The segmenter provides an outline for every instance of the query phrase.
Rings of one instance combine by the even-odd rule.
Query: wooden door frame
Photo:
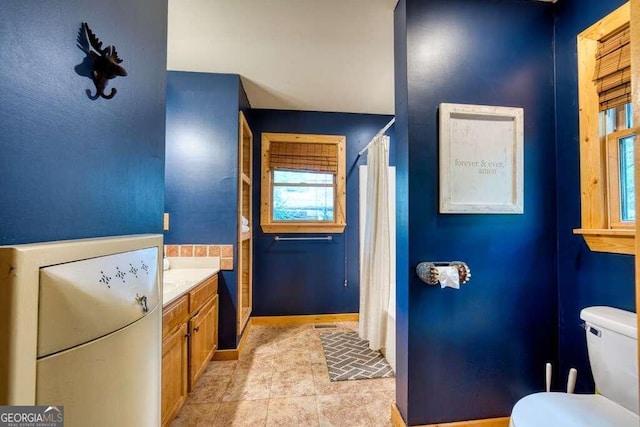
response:
[[[632,24],[640,22],[640,0],[630,0],[631,11],[631,59],[632,81],[633,120],[636,131],[640,130],[640,26]],[[640,254],[640,238],[636,238],[635,277],[636,313],[640,307],[640,261],[637,255]],[[635,158],[635,182],[640,183],[640,168],[636,166],[640,164],[640,147],[636,138],[634,158]],[[638,184],[635,185],[636,200],[636,211],[640,213],[640,203],[638,199]],[[640,236],[640,220],[636,219],[636,236]],[[638,365],[640,368],[640,340],[638,340]],[[639,331],[640,329],[640,316],[637,320]],[[638,385],[640,389],[640,378]]]

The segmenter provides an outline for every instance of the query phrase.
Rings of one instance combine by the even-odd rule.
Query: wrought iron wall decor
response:
[[[117,88],[111,88],[109,95],[105,94],[105,90],[109,80],[119,76],[127,76],[127,71],[120,65],[123,61],[117,54],[116,47],[112,45],[102,48],[102,43],[96,36],[88,26],[88,24],[83,22],[81,27],[79,39],[79,44],[81,48],[91,60],[92,64],[91,76],[96,88],[96,94],[92,95],[87,91],[91,99],[96,99],[100,97],[107,99],[113,98],[117,92]]]

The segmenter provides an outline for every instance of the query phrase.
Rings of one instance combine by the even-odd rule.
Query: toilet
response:
[[[588,353],[597,393],[592,395],[551,392],[536,393],[523,398],[516,403],[511,414],[510,427],[640,427],[638,394],[637,339],[636,314],[611,307],[589,307],[582,310],[580,316],[585,323]]]

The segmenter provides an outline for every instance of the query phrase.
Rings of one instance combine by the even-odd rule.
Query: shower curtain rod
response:
[[[377,137],[384,134],[395,122],[395,117],[391,119],[389,123],[382,128],[371,140],[358,154],[360,156],[367,151]]]

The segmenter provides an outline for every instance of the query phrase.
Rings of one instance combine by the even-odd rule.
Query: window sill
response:
[[[328,224],[306,223],[282,224],[272,224],[261,224],[261,227],[264,233],[342,233],[347,224]]]
[[[573,229],[574,234],[578,234],[582,235],[590,250],[600,252],[635,255],[635,229]]]

